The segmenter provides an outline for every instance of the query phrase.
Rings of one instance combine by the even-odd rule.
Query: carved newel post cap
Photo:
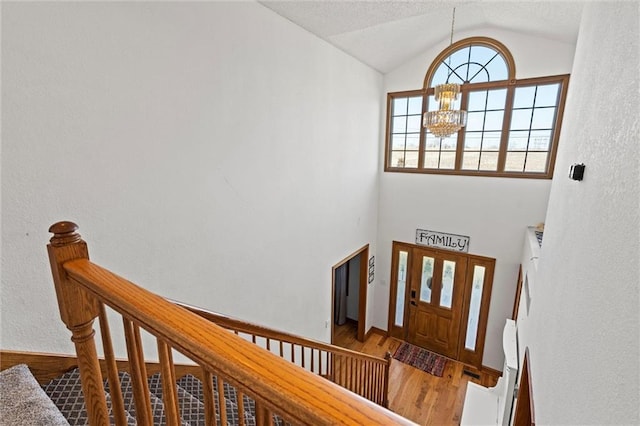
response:
[[[75,243],[81,241],[81,237],[79,233],[75,232],[80,228],[75,223],[68,221],[62,221],[54,224],[49,228],[49,232],[54,234],[50,241],[53,246],[61,246]]]

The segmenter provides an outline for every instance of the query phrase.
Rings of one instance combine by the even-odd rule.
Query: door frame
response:
[[[413,249],[428,249],[446,252],[450,251],[444,249],[418,245],[394,240],[392,244],[391,256],[390,295],[388,310],[388,335],[406,341],[410,317],[410,311],[409,307],[411,282],[411,268]],[[480,308],[475,350],[469,350],[464,347],[468,317],[471,292],[471,281],[473,274],[466,278],[462,315],[460,326],[458,353],[455,359],[466,364],[480,368],[482,364],[488,319],[493,283],[495,265],[496,259],[473,254],[451,251],[451,252],[465,255],[468,259],[467,268],[477,265],[485,267],[485,279],[481,295],[483,303]],[[398,262],[396,251],[408,251],[404,304],[403,327],[395,326],[395,313],[397,297]]]
[[[357,340],[364,343],[365,335],[366,309],[367,300],[368,274],[369,244],[365,245],[341,260],[332,267],[331,276],[331,317],[330,321],[331,327],[331,343],[334,344],[334,336],[335,326],[334,322],[335,290],[335,274],[337,269],[361,254],[360,265],[359,278],[358,319]]]

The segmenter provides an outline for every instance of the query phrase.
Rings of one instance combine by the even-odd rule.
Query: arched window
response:
[[[508,49],[498,41],[483,37],[473,37],[454,43],[437,56],[426,73],[423,89],[405,92],[389,93],[387,107],[387,129],[385,171],[516,177],[551,178],[552,174],[569,76],[565,75],[519,80],[515,79],[515,63]],[[423,125],[423,112],[437,110],[438,104],[434,98],[434,86],[445,83],[461,84],[461,96],[454,108],[466,110],[468,114],[467,125],[454,135],[442,138],[432,135]]]

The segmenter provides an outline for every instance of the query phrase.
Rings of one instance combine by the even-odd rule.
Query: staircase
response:
[[[59,409],[70,425],[87,425],[89,421],[82,391],[79,370],[76,368],[42,386],[45,392]],[[205,425],[205,408],[202,382],[193,375],[187,375],[177,380],[177,391],[181,426],[188,426]],[[243,424],[249,426],[256,426],[255,402],[245,395],[242,396],[242,404],[238,404],[239,394],[233,386],[223,383],[223,399],[227,420],[227,426]],[[167,425],[163,398],[161,375],[157,373],[148,378],[148,382],[154,425]],[[136,416],[133,392],[130,374],[121,371],[119,375],[126,413],[128,425],[136,425]],[[108,384],[105,380],[104,388],[111,424],[115,423],[111,409],[111,401]],[[220,413],[219,406],[221,398],[216,378],[214,378],[213,385],[216,408],[216,413]],[[282,420],[275,415],[273,419],[275,425],[285,425]],[[216,414],[216,424],[220,426],[220,418]],[[245,422],[240,422],[241,415]]]
[[[389,361],[260,327],[184,305],[180,306],[125,279],[89,260],[87,245],[77,232],[78,226],[71,222],[58,222],[49,229],[53,234],[47,248],[62,321],[70,331],[75,347],[79,370],[71,371],[45,385],[45,389],[71,424],[165,424],[170,425],[208,424],[231,425],[238,424],[261,425],[289,423],[317,425],[412,424],[405,419],[387,410],[388,371]],[[109,324],[111,313],[121,317],[128,369],[118,368]],[[142,337],[143,332],[156,339],[158,369],[147,372],[146,352]],[[172,358],[175,351],[195,363],[194,377],[179,371]],[[97,354],[96,337],[102,340],[103,354]],[[99,324],[99,336],[93,326],[96,320]]]

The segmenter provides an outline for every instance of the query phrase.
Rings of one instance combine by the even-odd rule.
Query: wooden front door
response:
[[[468,256],[463,254],[443,250],[422,248],[414,248],[412,252],[410,280],[409,309],[409,318],[407,332],[407,340],[412,343],[454,359],[458,357],[459,334],[461,329],[460,324],[462,315]]]

